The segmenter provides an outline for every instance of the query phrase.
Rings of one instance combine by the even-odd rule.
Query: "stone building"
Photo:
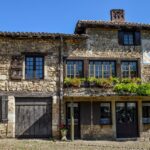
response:
[[[124,78],[133,78],[138,77],[142,79],[142,82],[148,82],[150,79],[150,64],[144,64],[145,53],[148,56],[150,45],[150,25],[148,24],[126,22],[124,10],[111,10],[111,21],[93,21],[83,20],[76,23],[75,34],[56,34],[46,33],[0,32],[0,93],[1,97],[0,104],[0,137],[44,138],[51,137],[56,138],[60,138],[60,130],[59,126],[63,123],[69,127],[68,137],[70,137],[70,126],[72,120],[74,125],[74,137],[84,139],[109,139],[146,137],[150,138],[150,96],[139,96],[135,94],[119,94],[113,90],[113,87],[101,88],[90,84],[84,81],[89,78],[99,78],[106,79],[111,77]],[[67,79],[75,79],[75,86],[64,85]],[[78,88],[79,78],[83,80],[82,85]],[[74,119],[71,119],[70,111],[74,112]]]

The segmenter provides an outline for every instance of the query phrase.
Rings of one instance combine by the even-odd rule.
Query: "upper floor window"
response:
[[[68,60],[66,63],[66,76],[70,78],[73,78],[78,77],[76,78],[80,77],[83,77],[83,61],[79,60]]]
[[[123,79],[124,78],[128,77],[133,78],[138,76],[137,69],[137,62],[135,61],[123,61],[121,64],[121,70]]]
[[[34,55],[36,56],[26,56],[25,61],[25,78],[28,79],[32,79],[30,80],[35,79],[43,79],[44,77],[44,57],[42,56],[38,56]]]
[[[119,39],[119,44],[122,45],[140,45],[141,43],[141,41],[140,32],[136,31],[119,31],[118,35],[119,33],[118,39],[119,37],[118,41]]]
[[[103,78],[107,78],[115,76],[116,72],[116,65],[115,61],[90,61],[89,66],[89,75],[90,77]]]

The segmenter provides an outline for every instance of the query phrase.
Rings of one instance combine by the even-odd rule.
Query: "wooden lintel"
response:
[[[86,96],[65,96],[63,97],[64,101],[68,102],[72,100],[72,101],[77,102],[88,101],[92,101],[90,100],[95,101],[123,101],[121,100],[128,101],[137,101],[139,100],[148,101],[150,100],[150,96],[88,96],[90,97]]]

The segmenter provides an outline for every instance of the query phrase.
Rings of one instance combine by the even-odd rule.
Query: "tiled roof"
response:
[[[0,37],[4,37],[19,38],[51,38],[56,39],[61,37],[66,38],[86,38],[87,36],[87,35],[71,34],[56,33],[40,32],[0,32]]]
[[[91,28],[100,27],[115,28],[125,27],[128,28],[134,28],[141,29],[150,30],[150,24],[139,23],[129,22],[122,22],[106,21],[101,21],[85,20],[79,20],[77,24],[75,29],[75,33],[82,34],[80,33],[84,33],[85,28],[89,28],[87,27]]]

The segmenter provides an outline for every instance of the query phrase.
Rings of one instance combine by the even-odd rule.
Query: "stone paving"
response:
[[[72,142],[62,142],[58,141],[42,140],[26,140],[8,139],[0,139],[0,150],[150,150],[150,143],[148,142],[129,141],[115,142],[117,141],[85,141],[79,140]]]

